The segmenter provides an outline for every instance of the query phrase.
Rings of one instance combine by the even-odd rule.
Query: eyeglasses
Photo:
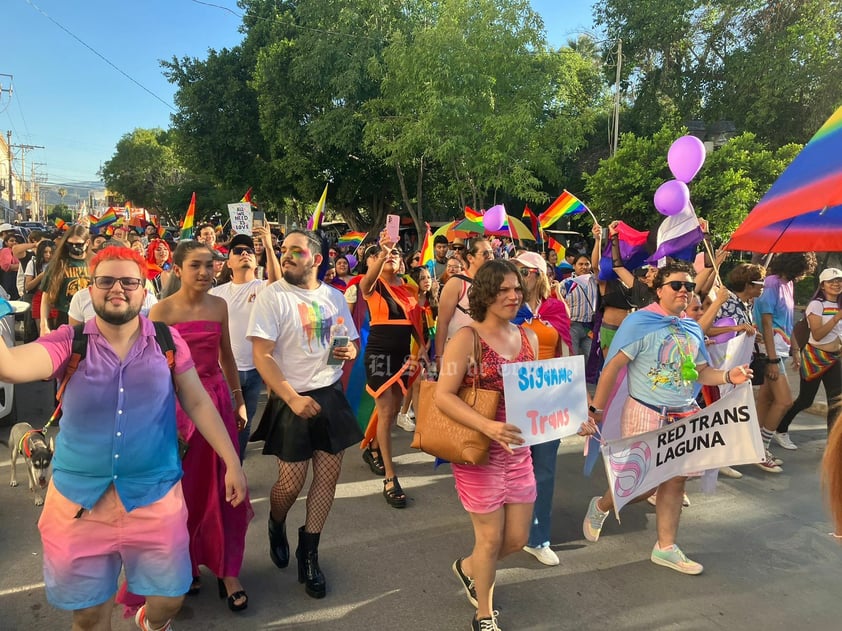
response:
[[[825,281],[825,282],[837,284],[840,283],[842,283],[842,278],[835,278]]]
[[[96,288],[106,290],[111,289],[118,280],[123,290],[133,291],[138,289],[144,281],[141,279],[130,277],[121,277],[119,278],[111,276],[93,276],[93,282]]]
[[[663,284],[662,286],[668,286],[674,291],[679,291],[682,287],[688,292],[694,292],[696,285],[694,282],[670,281]]]
[[[540,271],[536,269],[526,268],[525,267],[520,269],[520,272],[521,276],[525,278],[534,273],[535,274],[537,275]]]
[[[492,250],[481,250],[477,252],[474,256],[482,256],[487,259],[491,259],[494,255]]]
[[[241,256],[246,254],[255,255],[254,249],[246,246],[237,246],[230,251],[235,255]]]

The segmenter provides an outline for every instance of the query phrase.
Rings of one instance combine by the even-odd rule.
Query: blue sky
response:
[[[100,165],[112,156],[118,139],[135,128],[168,127],[174,90],[161,73],[159,60],[187,56],[204,58],[208,50],[236,46],[241,40],[239,10],[235,0],[209,0],[214,6],[191,0],[3,0],[3,54],[0,58],[0,87],[13,86],[13,94],[0,93],[0,132],[12,131],[12,144],[44,145],[45,149],[27,152],[27,180],[31,172],[30,165],[37,162],[36,171],[46,176],[48,183],[68,183],[95,180]],[[543,16],[550,43],[559,46],[573,35],[592,30],[591,0],[532,0],[533,7]],[[109,61],[105,61],[84,45],[94,49]],[[19,152],[16,156],[16,169],[20,169]]]

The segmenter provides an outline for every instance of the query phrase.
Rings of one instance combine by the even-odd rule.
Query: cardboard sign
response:
[[[236,234],[241,234],[252,235],[252,214],[251,205],[247,202],[239,202],[241,203],[228,204],[228,207],[232,232]]]
[[[678,476],[726,466],[755,463],[764,460],[764,448],[757,419],[753,394],[750,384],[741,384],[718,401],[694,415],[664,426],[656,430],[631,437],[608,441],[601,449],[607,476],[613,494],[616,514],[629,502],[665,481]]]
[[[587,398],[584,357],[574,356],[502,365],[507,422],[520,428],[525,439],[525,446],[543,443],[575,434],[587,419]]]

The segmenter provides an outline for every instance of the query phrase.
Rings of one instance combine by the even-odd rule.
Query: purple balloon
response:
[[[668,152],[668,162],[670,170],[676,179],[688,184],[696,175],[704,163],[706,156],[706,151],[703,142],[693,135],[687,135],[679,138],[672,144]]]
[[[483,224],[487,232],[495,232],[500,231],[505,222],[506,216],[505,208],[501,203],[488,209],[483,216]]]
[[[654,203],[657,211],[666,216],[670,216],[678,214],[689,204],[690,198],[689,190],[687,186],[684,182],[677,180],[671,180],[662,184],[656,191],[654,197]]]

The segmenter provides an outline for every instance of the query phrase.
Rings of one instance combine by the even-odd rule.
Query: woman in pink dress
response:
[[[245,425],[245,407],[235,362],[230,346],[227,305],[225,301],[209,294],[213,276],[213,252],[201,242],[186,241],[180,243],[173,254],[174,272],[181,285],[177,291],[155,305],[150,312],[150,319],[164,322],[176,328],[189,346],[201,380],[219,411],[234,445],[238,444],[237,431]],[[231,611],[241,611],[247,607],[248,597],[239,580],[244,553],[246,529],[253,513],[248,499],[235,508],[225,501],[224,465],[179,406],[177,413],[179,435],[188,445],[183,461],[183,488],[188,510],[188,530],[190,534],[190,552],[195,580],[190,593],[198,591],[199,565],[205,565],[217,576],[220,598],[226,598]],[[232,391],[236,407],[236,415],[232,403]]]

